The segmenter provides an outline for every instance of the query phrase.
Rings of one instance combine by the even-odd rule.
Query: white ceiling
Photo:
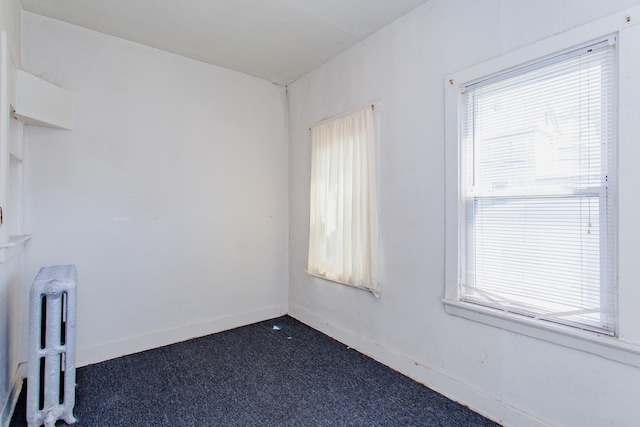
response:
[[[428,0],[107,0],[21,0],[24,9],[39,14],[206,62],[260,77],[284,85],[297,79]]]

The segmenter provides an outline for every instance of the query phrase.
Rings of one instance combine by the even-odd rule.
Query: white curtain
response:
[[[368,289],[377,295],[378,289],[378,235],[375,133],[374,113],[372,105],[357,111],[324,122],[311,129],[312,143],[312,157],[310,199],[310,235],[307,273],[345,284]]]

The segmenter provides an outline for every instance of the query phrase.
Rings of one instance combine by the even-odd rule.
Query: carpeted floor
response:
[[[75,413],[79,420],[77,426],[402,426],[497,426],[493,422],[297,321],[287,316],[84,367],[77,370],[77,386]],[[26,390],[24,386],[10,426],[26,426],[25,414]]]

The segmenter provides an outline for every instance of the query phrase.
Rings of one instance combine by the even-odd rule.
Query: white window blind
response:
[[[614,70],[617,50],[610,39],[478,82],[463,89],[460,112],[462,215],[460,219],[460,294],[463,301],[480,304],[513,313],[614,335],[616,323],[616,203]]]
[[[341,283],[367,289],[378,295],[378,236],[375,133],[374,111],[371,105],[361,109],[324,122],[311,128],[312,146],[310,201],[310,232],[309,236],[308,273],[317,276]]]

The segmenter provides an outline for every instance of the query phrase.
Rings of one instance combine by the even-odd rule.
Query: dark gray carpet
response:
[[[418,383],[320,333],[288,316],[275,319],[77,369],[77,395],[75,413],[79,420],[78,426],[384,426],[495,426],[498,425]],[[26,385],[22,392],[10,426],[25,426]],[[274,330],[274,324],[282,330]]]

